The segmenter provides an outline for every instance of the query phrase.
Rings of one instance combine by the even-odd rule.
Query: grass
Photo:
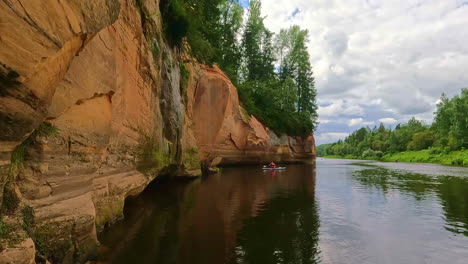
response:
[[[382,157],[381,161],[393,161],[397,160],[403,162],[433,163],[447,165],[468,166],[468,150],[463,150],[446,153],[434,153],[430,150],[422,150],[418,151],[410,151],[402,152],[394,154],[387,154]]]
[[[468,150],[463,150],[448,152],[442,152],[438,153],[429,149],[424,150],[416,151],[408,151],[390,154],[392,153],[386,154],[381,158],[375,157],[370,157],[364,158],[350,155],[344,156],[339,156],[335,155],[331,156],[325,156],[325,158],[350,159],[376,160],[378,161],[393,162],[397,160],[400,162],[430,163],[437,164],[447,165],[462,166],[468,166]]]

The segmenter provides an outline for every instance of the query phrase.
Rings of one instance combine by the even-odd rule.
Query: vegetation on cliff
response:
[[[381,123],[379,127],[369,128],[362,128],[354,132],[348,137],[335,143],[321,145],[317,147],[317,154],[320,156],[330,156],[352,158],[374,159],[386,161],[428,162],[455,165],[468,165],[468,121],[467,117],[468,109],[468,89],[462,89],[461,94],[450,99],[443,94],[439,102],[432,125],[427,125],[423,122],[413,118],[404,124],[399,124],[393,129],[388,129]]]
[[[317,117],[316,92],[307,44],[308,38],[308,31],[295,26],[281,30],[279,34],[274,34],[265,27],[261,13],[261,0],[251,0],[248,8],[244,9],[238,0],[162,0],[160,4],[166,38],[175,46],[182,47],[185,39],[189,45],[192,55],[201,62],[209,64],[217,63],[238,88],[240,99],[243,105],[249,113],[254,115],[267,126],[280,133],[303,136],[308,134],[315,129]],[[248,13],[244,22],[244,13],[245,9]]]

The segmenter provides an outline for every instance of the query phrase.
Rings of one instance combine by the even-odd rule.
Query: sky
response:
[[[430,124],[439,98],[443,92],[450,97],[460,93],[461,89],[468,87],[468,0],[283,0],[262,0],[262,12],[265,17],[264,23],[273,33],[295,24],[309,30],[309,49],[318,93],[319,117],[319,125],[315,133],[317,145],[333,142],[346,137],[353,131],[364,126],[372,127],[381,123],[388,127],[405,122],[413,116]],[[248,0],[241,0],[244,6],[248,5]]]

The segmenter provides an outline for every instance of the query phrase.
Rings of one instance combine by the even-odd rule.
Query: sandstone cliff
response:
[[[196,64],[165,43],[162,33],[158,1],[107,0],[22,1],[17,0],[1,0],[0,5],[0,205],[0,263],[33,263],[48,260],[54,263],[81,263],[91,258],[96,252],[98,241],[96,235],[97,230],[121,216],[125,198],[139,193],[157,176],[200,176],[200,160],[204,167],[244,163],[257,163],[272,160],[291,162],[310,160],[316,155],[313,137],[303,138],[278,137],[240,107],[236,89],[220,70]],[[181,80],[181,71],[187,69],[189,74],[187,80]]]
[[[273,160],[280,162],[298,162],[311,161],[315,154],[315,143],[312,135],[307,138],[282,136],[278,136],[258,121],[255,117],[248,114],[240,105],[236,89],[226,75],[218,67],[210,68],[198,65],[198,69],[192,71],[198,73],[188,91],[189,95],[188,115],[193,122],[193,128],[200,153],[200,157],[203,164],[209,166],[244,164],[256,164],[265,163]]]

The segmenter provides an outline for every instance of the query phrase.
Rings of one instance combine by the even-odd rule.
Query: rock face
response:
[[[257,164],[271,161],[284,162],[298,162],[311,161],[315,156],[315,143],[312,135],[307,138],[278,136],[258,121],[254,116],[250,116],[240,105],[236,88],[217,66],[213,69],[202,67],[196,83],[189,92],[193,94],[193,105],[191,109],[193,116],[195,134],[200,151],[201,159],[204,164],[211,166],[241,164]]]
[[[163,41],[158,1],[108,0],[64,0],[56,2],[5,0],[0,2],[0,206],[0,221],[4,215],[18,220],[10,227],[31,237],[0,252],[0,263],[34,263],[34,250],[37,259],[54,263],[83,263],[94,255],[98,245],[97,230],[121,216],[126,197],[139,194],[157,175],[186,176],[200,175],[200,161],[207,166],[274,161],[299,161],[310,160],[315,156],[313,136],[306,139],[278,137],[240,107],[236,90],[227,77],[217,68],[211,69],[194,63],[186,64],[190,73],[187,87],[182,87],[180,61],[183,56]],[[25,247],[28,254],[16,254]],[[0,245],[6,240],[0,237]]]

